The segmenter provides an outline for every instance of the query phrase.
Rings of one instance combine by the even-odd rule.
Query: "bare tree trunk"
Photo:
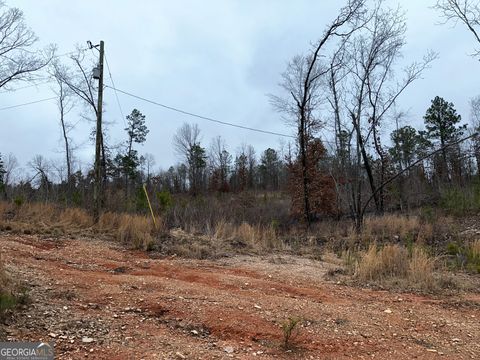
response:
[[[308,187],[307,158],[307,154],[306,143],[307,141],[305,133],[305,120],[303,116],[300,122],[299,131],[299,143],[301,154],[302,177],[303,191],[304,219],[308,227],[310,225],[311,217],[310,212],[309,191]]]
[[[370,160],[367,153],[364,145],[364,141],[362,136],[360,126],[358,120],[354,114],[352,114],[352,121],[357,134],[357,139],[359,147],[360,147],[361,155],[366,172],[368,177],[369,183],[372,193],[374,196],[374,200],[377,211],[379,211],[380,207],[380,203],[378,197],[378,195],[376,190],[375,181],[373,176],[373,172],[370,164]]]
[[[361,231],[363,224],[362,201],[362,185],[363,179],[362,181],[361,166],[361,144],[360,146],[361,138],[361,133],[357,131],[356,154],[357,159],[357,163],[356,170],[357,179],[356,200],[354,197],[355,211],[355,226],[356,232],[358,235]]]
[[[386,161],[385,154],[380,144],[379,139],[377,132],[377,127],[374,125],[372,129],[373,130],[374,144],[376,151],[379,156],[380,160],[380,183],[383,183],[385,179],[386,165]],[[383,186],[379,191],[379,206],[377,210],[381,215],[384,211],[384,200],[385,196],[384,191]]]
[[[71,193],[71,161],[70,146],[68,137],[67,133],[67,129],[65,121],[66,105],[65,103],[67,94],[66,93],[62,82],[58,80],[59,90],[59,102],[58,102],[60,113],[60,120],[62,129],[62,133],[64,141],[65,151],[66,156],[67,178],[67,198],[70,199]]]

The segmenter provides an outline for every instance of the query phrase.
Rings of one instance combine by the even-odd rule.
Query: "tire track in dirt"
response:
[[[478,294],[467,294],[454,299],[434,299],[413,294],[401,294],[347,287],[326,282],[322,278],[326,267],[298,258],[291,264],[278,265],[261,258],[236,258],[219,261],[198,261],[167,258],[153,259],[143,252],[126,250],[114,244],[92,239],[50,241],[33,236],[0,236],[3,258],[12,274],[30,284],[33,305],[15,315],[15,321],[6,328],[11,339],[51,340],[50,334],[55,334],[60,359],[94,358],[99,359],[178,359],[183,357],[192,359],[255,358],[320,359],[372,358],[399,359],[437,359],[442,352],[444,359],[478,358],[480,336]],[[281,323],[289,316],[298,316],[302,318],[298,336],[294,339],[295,348],[288,352],[281,347],[282,337]],[[83,343],[80,338],[85,334],[95,339],[93,343]],[[231,354],[224,351],[230,347],[235,350]]]

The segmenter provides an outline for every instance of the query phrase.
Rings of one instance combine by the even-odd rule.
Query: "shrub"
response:
[[[18,207],[20,207],[25,201],[24,197],[22,196],[16,196],[14,199],[14,204]]]
[[[13,308],[17,305],[17,301],[15,297],[9,293],[7,292],[0,292],[0,318],[4,316],[5,312]]]
[[[136,189],[135,196],[135,207],[137,211],[144,211],[149,209],[147,198],[145,194],[144,190],[141,186]]]
[[[172,196],[169,191],[165,190],[156,193],[156,197],[160,208],[160,210],[162,213],[170,209],[173,205],[173,200]]]
[[[446,189],[441,195],[440,205],[449,213],[455,216],[462,216],[470,213],[480,211],[480,183],[477,182],[470,186],[465,188],[455,187]]]
[[[460,269],[475,273],[480,273],[480,239],[478,239],[462,245],[462,246],[452,242],[447,245],[446,253],[449,255],[451,260],[450,264],[455,268],[460,268]]]
[[[283,322],[281,327],[283,332],[283,344],[285,348],[289,348],[290,347],[292,338],[298,331],[297,325],[300,323],[301,319],[297,317],[290,317],[285,321]]]

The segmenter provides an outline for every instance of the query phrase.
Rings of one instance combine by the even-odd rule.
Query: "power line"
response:
[[[25,86],[12,89],[8,90],[4,90],[0,91],[0,93],[5,93],[16,92],[16,91],[25,89],[39,86],[48,84],[52,82],[52,80],[49,80],[44,82],[38,83],[37,83]]]
[[[80,53],[84,53],[89,48],[83,48],[81,49],[80,49],[57,55],[54,55],[53,58],[58,58],[60,57],[74,55]]]
[[[117,91],[116,86],[113,79],[109,65],[108,59],[105,53],[105,57],[107,68],[112,85],[114,90],[117,103],[118,106],[120,111],[121,116],[125,126],[127,127],[127,125],[125,121],[125,117],[119,99]]]
[[[209,121],[228,126],[239,128],[246,130],[267,134],[272,135],[291,138],[296,138],[293,136],[284,134],[271,131],[254,128],[232,123],[223,121],[216,119],[200,115],[183,110],[153,101],[120,89],[105,85],[107,87],[131,97],[162,107],[166,109],[190,116]]]
[[[30,102],[14,105],[6,107],[0,108],[0,111],[11,109],[34,104],[44,102],[54,100],[58,98],[56,97],[49,97],[51,98],[47,98]]]

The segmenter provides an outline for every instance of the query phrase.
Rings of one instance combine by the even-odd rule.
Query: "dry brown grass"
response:
[[[257,250],[266,249],[283,249],[284,245],[273,226],[251,225],[245,222],[237,226],[224,220],[220,220],[216,225],[213,234],[214,239],[221,241],[235,241]]]
[[[415,288],[423,290],[432,290],[435,286],[435,279],[434,275],[436,262],[436,258],[432,257],[423,249],[419,247],[414,247],[411,253],[404,247],[397,245],[387,245],[382,248],[380,248],[375,244],[370,246],[366,252],[360,255],[356,267],[355,277],[361,282],[371,282],[383,284],[387,284],[393,280],[405,287],[410,288]]]
[[[0,215],[1,215],[5,214],[8,209],[9,209],[10,205],[6,202],[2,201],[1,203],[0,201]]]
[[[150,249],[154,242],[153,234],[155,229],[151,220],[143,216],[125,214],[120,216],[120,220],[118,229],[116,232],[116,239],[123,243],[130,245],[137,249],[141,249],[146,250]]]
[[[110,212],[106,212],[100,216],[97,228],[100,232],[112,233],[118,241],[136,249],[148,250],[152,248],[156,235],[164,231],[163,223],[157,223],[157,227],[154,226],[152,219],[146,216],[127,214],[119,214]]]
[[[121,219],[120,218],[120,214],[111,212],[106,212],[100,215],[99,221],[97,225],[97,230],[101,232],[111,232],[118,228],[120,224]]]
[[[421,248],[415,247],[413,250],[412,255],[409,261],[408,278],[414,283],[420,285],[421,288],[430,289],[434,287],[434,275],[433,277],[436,262],[436,258],[430,256],[425,250]]]
[[[92,216],[87,213],[84,209],[74,208],[66,208],[60,212],[59,218],[59,222],[64,224],[68,226],[72,226],[73,225],[82,228],[87,228],[92,227],[94,223]]]
[[[28,203],[21,206],[0,202],[0,226],[11,229],[16,232],[56,234],[61,235],[61,234],[84,233],[94,230],[98,233],[112,234],[119,241],[129,246],[139,249],[150,249],[154,242],[155,236],[164,229],[161,221],[155,229],[151,218],[140,215],[118,214],[109,212],[102,214],[98,224],[94,226],[94,222],[92,217],[85,209],[77,208],[65,208],[51,204],[37,203]]]
[[[480,259],[480,239],[476,239],[469,244],[469,252],[473,258],[478,259]]]
[[[414,216],[409,217],[397,215],[385,215],[381,216],[369,217],[365,219],[363,234],[363,236],[371,239],[375,238],[384,239],[396,236],[402,239],[418,234],[421,228],[421,224],[419,218]]]
[[[361,257],[357,266],[356,277],[362,281],[369,281],[380,280],[391,277],[405,277],[408,270],[408,253],[406,249],[397,245],[388,245],[381,249],[378,249],[377,245],[375,244],[370,246],[367,252]]]
[[[49,204],[37,203],[31,203],[18,206],[2,202],[0,205],[0,221],[4,226],[8,226],[17,231],[28,230],[31,232],[40,233],[48,232],[53,229],[59,229],[63,232],[68,232],[73,229],[85,229],[93,226],[93,220],[86,210],[78,208],[65,208]]]
[[[8,280],[6,275],[3,261],[1,253],[0,254],[0,293],[3,293],[4,289],[5,290]]]

